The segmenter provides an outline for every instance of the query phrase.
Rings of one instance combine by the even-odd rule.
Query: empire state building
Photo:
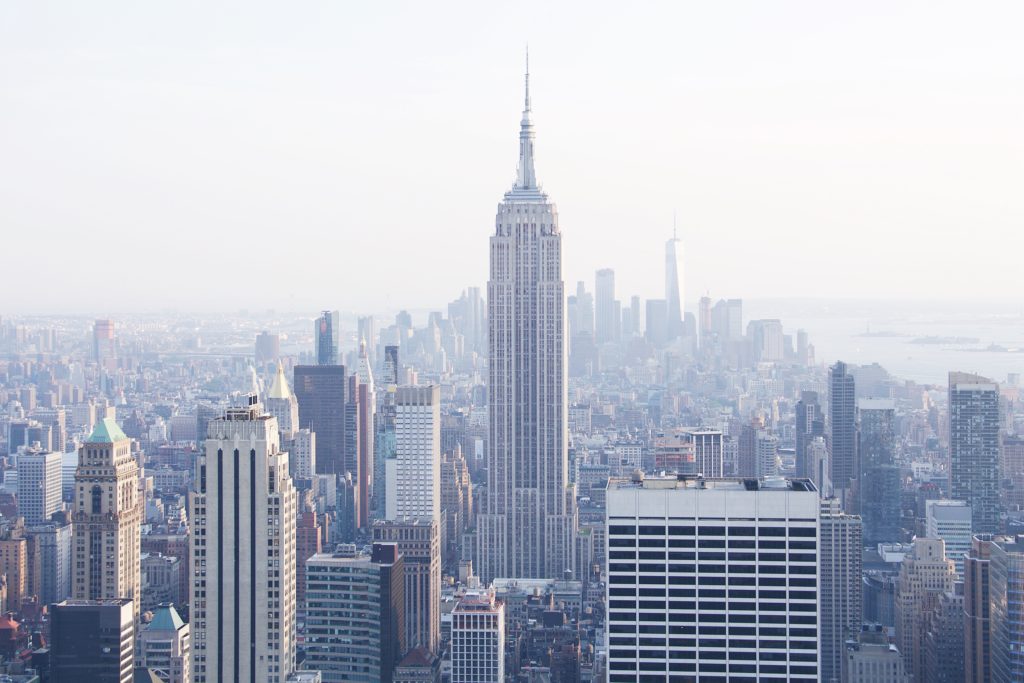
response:
[[[564,283],[562,277],[562,244],[556,207],[537,183],[534,162],[534,135],[527,69],[524,107],[519,138],[519,161],[516,183],[498,206],[494,233],[490,240],[490,277],[488,285],[489,364],[488,385],[489,411],[489,465],[486,507],[477,524],[477,574],[487,582],[495,578],[561,578],[566,570],[574,570],[574,543],[577,520],[574,490],[567,477],[567,411]]]

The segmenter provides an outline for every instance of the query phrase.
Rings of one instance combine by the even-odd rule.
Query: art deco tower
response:
[[[561,240],[556,207],[538,185],[534,165],[534,136],[527,69],[525,105],[521,122],[519,162],[516,183],[498,206],[495,231],[490,240],[490,279],[488,285],[489,364],[488,375],[489,417],[489,461],[487,507],[478,524],[477,553],[478,573],[485,582],[497,577],[561,577],[566,569],[573,569],[576,520],[574,492],[567,478],[567,443],[564,287],[562,276]]]
[[[112,418],[103,418],[79,450],[79,462],[75,477],[75,499],[73,511],[73,598],[88,600],[131,598],[137,624],[142,598],[140,552],[143,506],[139,493],[138,465],[131,451],[131,439],[125,435]]]

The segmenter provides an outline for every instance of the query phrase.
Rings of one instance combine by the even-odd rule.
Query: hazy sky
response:
[[[662,296],[663,250],[675,210],[687,253],[686,298],[699,296],[944,297],[1017,297],[1024,242],[1024,5],[1018,2],[382,3],[58,2],[8,0],[0,5],[0,245],[5,283],[0,292],[0,313],[33,311],[110,313],[143,309],[334,308],[359,311],[442,306],[468,284],[484,284],[496,205],[515,177],[524,45],[529,41],[540,182],[559,205],[568,289],[600,267],[615,267],[619,295]]]

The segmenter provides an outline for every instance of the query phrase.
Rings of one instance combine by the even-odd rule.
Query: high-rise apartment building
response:
[[[860,517],[844,513],[835,497],[821,500],[820,541],[819,551],[820,563],[821,681],[839,680],[847,640],[856,636],[860,630],[863,612],[862,589],[862,575],[863,529]]]
[[[889,399],[859,399],[858,404],[858,437],[857,441],[859,468],[859,474],[857,482],[858,508],[864,523],[865,545],[872,546],[885,542],[895,542],[901,540],[901,474],[895,451],[895,403]]]
[[[946,557],[953,561],[959,577],[963,578],[964,560],[972,545],[972,510],[965,502],[950,500],[928,500],[925,504],[925,536],[929,538],[940,538],[945,542]]]
[[[642,677],[703,679],[707,677],[735,677],[750,680],[819,680],[819,495],[809,480],[745,479],[637,478],[610,481],[606,493],[607,523],[608,611],[607,639],[609,683],[636,681]]]
[[[395,544],[373,543],[371,555],[358,552],[352,544],[341,544],[334,553],[317,554],[307,562],[307,602],[305,643],[306,653],[305,668],[320,671],[324,683],[351,681],[390,683],[394,669],[406,650],[404,618],[404,562]]]
[[[17,464],[18,482],[18,515],[24,518],[26,525],[32,526],[48,522],[53,514],[61,510],[62,504],[61,498],[62,488],[61,454],[52,452],[30,452],[19,455]]]
[[[451,683],[502,683],[505,679],[505,605],[495,599],[493,590],[485,591],[471,591],[462,597],[452,612]]]
[[[848,504],[847,498],[853,481],[857,474],[856,457],[856,418],[855,383],[846,363],[840,361],[829,368],[829,413],[828,417],[830,454],[830,481],[845,508]]]
[[[299,427],[309,429],[316,434],[317,455],[316,460],[317,474],[328,474],[343,475],[349,469],[346,457],[346,422],[345,415],[348,396],[348,383],[344,366],[330,365],[300,366],[294,368],[294,392],[298,403]],[[358,474],[352,471],[354,477]]]
[[[669,338],[674,339],[682,335],[685,306],[683,277],[684,271],[683,254],[683,244],[674,231],[672,238],[666,242],[665,251],[665,298],[667,309]]]
[[[50,680],[54,682],[129,683],[133,682],[133,666],[135,651],[136,620],[132,600],[111,598],[96,600],[67,600],[52,606],[50,630]]]
[[[1000,439],[999,388],[997,384],[983,377],[953,371],[949,376],[949,443],[950,455],[949,474],[951,499],[966,501],[971,507],[973,516],[973,531],[981,533],[996,533],[1000,528]]]
[[[131,441],[110,417],[99,420],[93,432],[80,448],[78,466],[75,475],[75,491],[73,507],[73,575],[72,596],[78,600],[132,599],[137,624],[141,599],[141,526],[143,514],[143,502],[140,495],[139,466],[132,453]]]
[[[338,344],[340,333],[339,311],[325,311],[314,321],[314,336],[317,365],[325,366],[337,365],[339,361],[339,348]]]
[[[191,584],[192,668],[195,683],[215,683],[238,680],[284,683],[295,667],[296,615],[296,494],[289,470],[289,455],[279,449],[279,433],[275,417],[265,414],[255,395],[248,395],[245,406],[229,408],[222,417],[210,422],[204,451],[196,458],[191,505],[193,578]]]
[[[561,238],[556,207],[538,185],[534,165],[534,135],[527,73],[525,106],[521,123],[518,178],[498,208],[495,231],[490,240],[490,275],[487,300],[489,333],[488,378],[489,421],[487,506],[477,525],[477,567],[482,581],[499,577],[560,577],[575,564],[573,546],[577,525],[575,494],[568,478],[566,392],[564,289],[561,271]]]
[[[925,650],[924,646],[928,615],[936,608],[942,595],[952,590],[956,577],[954,563],[946,557],[943,540],[918,537],[914,541],[910,553],[905,556],[900,570],[895,604],[896,626],[896,643],[903,657],[905,667],[915,683],[925,683]]]

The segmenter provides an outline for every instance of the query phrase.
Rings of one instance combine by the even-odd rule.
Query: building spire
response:
[[[526,56],[525,89],[524,108],[521,121],[519,162],[515,189],[536,189],[537,185],[534,164],[534,133],[531,114],[532,112],[529,85],[529,56],[527,45]]]

